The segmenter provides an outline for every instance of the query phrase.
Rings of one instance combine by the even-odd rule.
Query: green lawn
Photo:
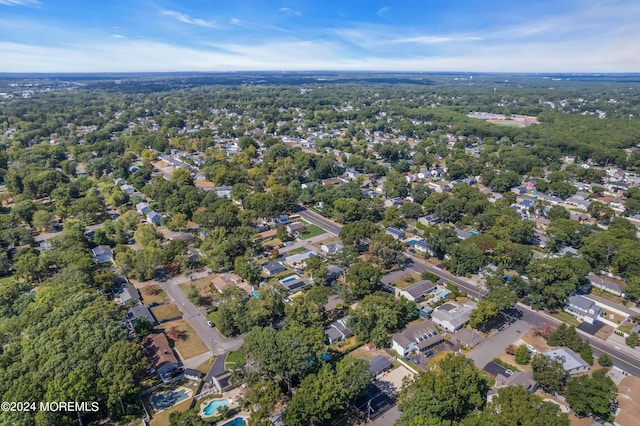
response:
[[[576,326],[580,325],[580,321],[579,321],[572,315],[564,311],[559,311],[555,313],[551,313],[551,317],[552,316],[570,325]]]
[[[302,240],[317,236],[326,233],[326,231],[314,224],[307,224],[306,226],[306,230],[298,235],[298,239]]]
[[[208,320],[212,321],[216,327],[218,327],[219,319],[219,312],[217,311],[212,311],[207,314],[207,316]]]
[[[245,360],[242,354],[242,350],[241,349],[230,352],[229,354],[228,354],[226,359],[225,364],[232,368],[235,367],[240,367],[244,365],[245,361]]]
[[[304,247],[300,247],[295,249],[294,249],[287,252],[287,255],[293,255],[303,253],[308,251],[308,249]]]

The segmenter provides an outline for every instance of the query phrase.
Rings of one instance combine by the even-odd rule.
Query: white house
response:
[[[575,296],[570,296],[564,308],[565,311],[575,316],[579,319],[590,324],[594,324],[603,313],[602,309],[597,306],[595,302],[580,295],[573,295]]]
[[[433,324],[430,320],[426,320],[409,327],[404,330],[393,335],[391,347],[393,349],[402,356],[406,356],[414,351],[424,352],[444,342],[443,337],[439,334]]]
[[[441,327],[442,327],[451,332],[458,330],[469,321],[471,312],[478,307],[475,302],[467,302],[461,307],[457,304],[453,302],[447,302],[436,309],[432,314],[432,319],[434,323]]]
[[[337,241],[333,242],[326,243],[321,245],[320,250],[325,254],[332,254],[338,252],[344,248],[343,244]]]
[[[625,286],[616,282],[612,281],[600,276],[590,273],[587,277],[592,286],[598,288],[602,290],[619,296],[624,297],[624,292]]]
[[[543,355],[553,359],[556,359],[561,362],[565,371],[569,374],[574,374],[586,372],[589,370],[589,365],[577,354],[569,348],[560,348],[555,350],[543,353]]]
[[[404,289],[398,291],[398,296],[406,298],[408,300],[415,302],[419,301],[425,297],[428,293],[432,292],[436,289],[436,285],[432,281],[428,280],[423,280],[408,287]]]

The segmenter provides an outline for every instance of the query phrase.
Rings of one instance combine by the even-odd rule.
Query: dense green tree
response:
[[[501,387],[488,405],[480,412],[465,419],[463,425],[490,426],[510,426],[514,425],[529,426],[569,426],[570,422],[567,413],[562,413],[558,405],[547,401],[519,386]]]
[[[518,346],[515,353],[515,360],[517,364],[521,365],[525,365],[529,363],[531,357],[529,351],[526,346],[525,344]]]
[[[371,294],[380,287],[380,283],[381,269],[369,262],[364,261],[362,262],[357,262],[346,271],[345,279],[350,288],[350,292],[353,298],[360,299],[367,295]]]
[[[438,424],[429,422],[435,420],[450,422],[460,422],[471,413],[484,407],[488,390],[486,381],[470,359],[450,354],[439,363],[438,370],[421,372],[411,380],[405,381],[398,398],[398,408],[402,412],[395,425],[430,424]]]
[[[594,416],[610,421],[613,421],[612,407],[616,401],[617,389],[613,381],[605,375],[608,370],[599,370],[593,373],[592,377],[585,376],[573,377],[567,382],[567,389],[566,394],[567,402],[579,417]]]
[[[535,354],[531,360],[531,364],[533,371],[533,377],[543,389],[553,392],[560,392],[564,387],[566,380],[566,373],[560,360],[551,358],[541,354]]]

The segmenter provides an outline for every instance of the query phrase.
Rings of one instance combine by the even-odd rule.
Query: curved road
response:
[[[402,270],[393,272],[387,276],[398,273],[403,274],[408,270],[420,273],[427,271],[455,284],[477,300],[486,297],[487,291],[471,284],[461,278],[428,263],[412,254],[406,253],[412,263]],[[581,330],[577,330],[591,345],[595,357],[605,352],[613,358],[615,366],[636,376],[640,377],[640,360],[636,358]],[[297,213],[304,219],[317,225],[335,235],[339,235],[342,225],[304,208]],[[562,322],[544,313],[532,309],[519,302],[516,309],[522,313],[527,322],[533,325],[547,323],[557,326]]]

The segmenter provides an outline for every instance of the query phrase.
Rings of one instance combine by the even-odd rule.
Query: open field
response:
[[[393,285],[402,290],[422,280],[420,274],[413,272],[402,275],[399,280],[397,280],[392,283]]]
[[[174,346],[179,353],[182,359],[188,359],[194,356],[199,355],[208,351],[208,349],[188,323],[184,320],[176,320],[161,324],[158,328],[163,330]]]
[[[170,303],[171,304],[167,304],[159,305],[149,308],[158,322],[161,322],[165,320],[169,320],[181,317],[182,316],[179,310],[175,305]]]
[[[143,303],[146,305],[153,303],[162,303],[168,300],[168,299],[165,293],[160,287],[159,285],[153,285],[139,286],[135,284],[133,280],[131,281],[139,290],[143,299]]]
[[[298,240],[302,240],[314,237],[326,233],[326,231],[316,225],[312,224],[306,224],[306,230],[298,235]]]

